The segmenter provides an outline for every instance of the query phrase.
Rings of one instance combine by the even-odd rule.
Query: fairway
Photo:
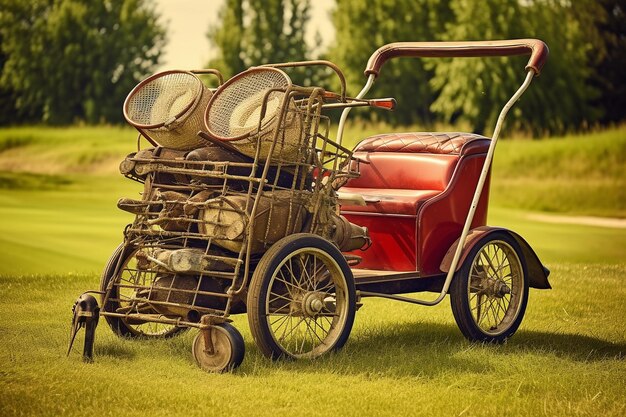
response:
[[[233,317],[246,342],[246,358],[235,374],[208,374],[197,368],[190,351],[196,330],[168,340],[123,340],[115,337],[103,319],[97,328],[94,364],[83,364],[79,354],[81,339],[68,359],[66,353],[73,301],[84,291],[98,288],[99,275],[110,253],[121,240],[123,228],[133,218],[115,207],[118,197],[136,197],[142,187],[114,173],[120,158],[133,150],[134,133],[127,129],[58,129],[7,129],[0,131],[0,358],[0,415],[227,416],[327,415],[366,416],[422,415],[427,416],[526,416],[549,415],[621,416],[626,414],[626,328],[622,322],[626,314],[626,233],[625,229],[534,221],[531,214],[539,212],[540,194],[533,194],[532,184],[547,183],[541,194],[558,182],[563,193],[543,195],[552,212],[588,215],[608,213],[623,218],[623,147],[616,145],[601,172],[591,176],[614,192],[597,203],[568,210],[578,180],[551,175],[547,182],[537,172],[545,172],[550,162],[542,162],[518,175],[508,168],[509,163],[520,164],[521,152],[541,147],[542,142],[504,142],[500,161],[497,153],[488,224],[510,228],[525,237],[551,272],[552,290],[531,290],[525,318],[517,334],[503,346],[469,344],[457,329],[447,300],[435,307],[424,307],[377,299],[365,299],[346,347],[338,353],[310,362],[273,362],[262,356],[253,341],[245,314]],[[556,160],[577,137],[546,144],[540,161]],[[626,143],[623,128],[598,139],[598,143]],[[507,199],[518,184],[528,201],[518,206]],[[581,171],[590,169],[577,151],[572,151]],[[98,157],[88,158],[93,146]],[[579,171],[574,170],[567,175],[578,178]],[[92,138],[82,142],[81,134]]]

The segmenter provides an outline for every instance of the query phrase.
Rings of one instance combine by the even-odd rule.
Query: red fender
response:
[[[513,231],[504,228],[487,226],[482,226],[471,230],[466,239],[460,259],[455,272],[458,271],[465,260],[469,252],[480,239],[495,232],[505,232],[515,239],[522,249],[523,255],[526,262],[527,271],[529,276],[529,286],[533,288],[542,289],[551,289],[550,283],[548,282],[549,270],[545,268],[534,251],[525,239]],[[440,265],[442,271],[447,273],[450,269],[451,264],[460,239],[457,239],[453,245],[449,248]]]

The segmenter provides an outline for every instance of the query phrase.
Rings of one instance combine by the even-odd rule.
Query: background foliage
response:
[[[305,41],[306,25],[310,18],[310,0],[226,0],[219,12],[219,24],[210,28],[207,35],[210,42],[218,51],[218,57],[209,62],[209,67],[218,67],[228,78],[252,66],[268,63],[305,60],[311,55]]]
[[[363,85],[362,71],[369,56],[378,46],[395,41],[470,40],[489,40],[513,38],[540,38],[550,46],[550,57],[537,85],[526,94],[509,119],[509,124],[520,130],[532,130],[535,134],[560,132],[588,127],[608,112],[597,100],[604,92],[599,82],[594,85],[589,81],[598,75],[593,71],[600,61],[609,68],[613,64],[605,60],[607,44],[625,39],[623,34],[616,33],[611,40],[598,29],[608,18],[625,24],[623,1],[604,1],[602,5],[594,1],[565,2],[556,0],[487,0],[483,1],[465,0],[448,1],[428,0],[391,2],[384,0],[339,0],[333,17],[337,31],[337,46],[330,51],[330,56],[345,68],[353,85]],[[474,131],[481,133],[494,124],[499,110],[521,82],[525,58],[459,59],[427,60],[425,65],[403,62],[408,60],[391,61],[381,72],[375,94],[398,97],[399,107],[395,115],[389,115],[390,121],[429,123],[435,120],[454,123],[465,120]],[[619,116],[612,107],[612,121],[624,119],[624,109]],[[625,82],[612,77],[611,85]],[[357,16],[358,25],[352,23],[352,16]]]
[[[12,107],[27,119],[44,121],[53,124],[66,124],[78,121],[97,123],[104,121],[122,122],[121,105],[124,98],[140,79],[150,72],[158,62],[165,39],[165,31],[158,21],[158,16],[150,2],[142,0],[111,0],[94,2],[87,0],[0,0],[0,35],[2,50],[0,84],[4,90],[2,108]],[[6,99],[12,99],[13,103],[7,103]]]
[[[319,45],[307,45],[305,35],[310,18],[311,0],[224,0],[219,11],[219,23],[208,29],[207,38],[218,54],[209,64],[231,76],[253,65],[322,57],[336,62],[346,72],[349,93],[356,94],[365,81],[362,71],[371,53],[385,43],[400,41],[485,40],[534,37],[544,40],[550,46],[550,57],[544,71],[510,116],[508,126],[538,136],[588,129],[595,126],[622,122],[626,117],[626,82],[622,71],[626,63],[626,0],[454,0],[337,0],[332,15],[337,37],[327,51],[320,51]],[[110,0],[99,2],[84,0],[0,0],[0,124],[41,121],[53,124],[116,122],[122,121],[120,108],[125,96],[139,80],[155,69],[165,42],[165,31],[152,4],[144,0]],[[483,59],[396,59],[386,64],[372,94],[395,97],[400,105],[395,113],[356,112],[360,117],[395,124],[421,124],[428,128],[436,124],[461,124],[480,134],[493,126],[498,111],[523,78],[524,57]],[[310,70],[292,75],[296,83],[328,85],[328,76]]]

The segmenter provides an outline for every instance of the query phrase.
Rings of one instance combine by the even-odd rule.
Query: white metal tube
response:
[[[441,294],[437,299],[426,305],[434,305],[440,302],[446,295],[455,272],[462,253],[465,240],[468,234],[481,196],[483,188],[491,166],[495,149],[503,123],[509,110],[519,99],[529,86],[535,74],[533,70],[529,70],[523,83],[509,101],[505,104],[498,117],[495,129],[475,191],[467,218],[466,219],[450,268],[447,274]]]
[[[352,107],[348,107],[343,110],[341,115],[338,127],[336,141],[340,145],[342,144],[342,140],[344,129],[345,123],[348,115]],[[370,74],[365,85],[359,93],[355,98],[360,99],[364,97],[371,88],[374,82],[376,77],[374,74]]]

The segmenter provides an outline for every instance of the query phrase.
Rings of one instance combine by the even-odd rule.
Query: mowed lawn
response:
[[[575,173],[547,172],[543,178],[534,172],[551,165],[541,162],[535,171],[521,164],[522,177],[506,167],[520,163],[521,150],[540,150],[542,142],[503,142],[494,171],[490,224],[512,228],[527,239],[551,271],[552,291],[531,290],[526,316],[518,333],[502,347],[467,343],[455,326],[447,299],[437,307],[424,307],[368,298],[357,314],[350,340],[341,352],[312,362],[270,362],[254,346],[245,315],[233,317],[246,342],[246,358],[235,374],[210,375],[197,368],[190,353],[194,330],[170,340],[118,340],[102,320],[96,334],[95,363],[83,364],[78,349],[65,358],[73,300],[82,292],[98,287],[99,273],[108,256],[121,239],[123,227],[132,218],[114,207],[119,196],[137,196],[142,186],[113,173],[122,155],[133,150],[135,136],[130,129],[90,128],[64,130],[32,128],[0,130],[0,415],[196,415],[201,416],[362,415],[476,415],[481,416],[594,415],[621,416],[626,414],[626,327],[623,320],[626,315],[626,229],[532,221],[533,202],[515,205],[504,195],[522,181],[527,185],[517,188],[530,200],[542,201],[533,191],[532,182],[560,182],[563,195],[576,196],[573,187],[586,181]],[[619,155],[600,149],[607,155],[604,173],[587,172],[618,194],[624,155],[624,128],[600,135],[597,143],[614,148]],[[559,195],[547,194],[553,212],[590,215],[606,213],[623,218],[624,200],[611,204],[612,194],[590,208],[568,209]],[[560,161],[568,143],[596,140],[596,136],[585,138],[563,138],[546,144]]]

